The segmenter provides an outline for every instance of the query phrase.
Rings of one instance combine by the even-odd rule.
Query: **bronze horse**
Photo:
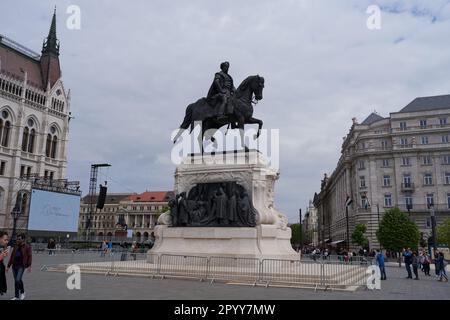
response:
[[[244,124],[258,124],[258,131],[254,138],[258,138],[263,125],[263,121],[259,119],[253,118],[253,103],[263,99],[264,78],[257,75],[247,77],[236,90],[231,102],[234,107],[233,113],[225,117],[221,118],[217,117],[213,107],[208,104],[205,97],[200,99],[196,102],[188,105],[184,119],[177,134],[174,139],[175,144],[184,131],[190,127],[190,134],[194,129],[196,122],[201,122],[202,126],[202,131],[197,138],[203,154],[203,143],[205,136],[205,132],[209,135],[205,138],[209,138],[212,142],[216,142],[213,136],[215,132],[223,126],[227,125],[233,129],[238,128],[240,132],[241,144],[247,152],[248,150],[244,140]],[[256,101],[253,101],[253,95]]]

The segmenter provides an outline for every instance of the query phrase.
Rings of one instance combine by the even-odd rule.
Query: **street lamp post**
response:
[[[432,232],[433,250],[433,256],[435,253],[437,248],[436,243],[436,222],[435,215],[434,204],[433,203],[429,204],[429,205],[431,220]]]
[[[346,234],[347,248],[347,252],[350,252],[350,242],[349,227],[349,223],[348,210],[348,206],[347,204],[345,208],[346,210]]]
[[[378,223],[378,229],[380,225],[380,216],[379,205],[377,202],[377,209]]]
[[[17,221],[21,213],[20,207],[19,207],[17,203],[16,204],[11,213],[11,214],[13,218],[13,228],[10,243],[11,246],[15,245],[16,237]]]
[[[299,209],[299,252],[301,252],[302,244],[302,218],[301,209]]]

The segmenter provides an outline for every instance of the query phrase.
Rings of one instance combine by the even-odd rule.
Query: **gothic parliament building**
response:
[[[28,49],[16,42],[0,34],[0,229],[11,230],[13,223],[12,212],[14,208],[20,208],[20,215],[16,225],[18,229],[26,230],[27,226],[31,184],[31,180],[36,178],[51,181],[65,178],[67,163],[67,146],[69,130],[70,110],[70,91],[65,90],[61,77],[61,71],[59,58],[60,48],[56,33],[56,14],[54,12],[48,36],[44,41],[40,55]]]

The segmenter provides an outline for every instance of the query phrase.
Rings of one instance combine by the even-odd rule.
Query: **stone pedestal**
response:
[[[209,154],[188,156],[177,168],[175,174],[175,193],[189,192],[197,183],[215,183],[227,181],[233,181],[245,188],[251,198],[253,206],[257,210],[255,227],[172,227],[170,212],[163,213],[158,220],[158,225],[155,229],[156,242],[154,246],[148,253],[155,254],[176,254],[200,256],[220,256],[289,259],[298,259],[298,255],[290,244],[291,230],[287,226],[287,217],[274,209],[274,185],[279,176],[277,171],[269,167],[263,155],[257,151],[242,152],[230,152],[213,155]]]

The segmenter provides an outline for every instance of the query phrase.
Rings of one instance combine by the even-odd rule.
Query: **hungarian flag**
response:
[[[353,200],[348,196],[347,196],[345,204],[347,208],[348,207],[353,203]]]

